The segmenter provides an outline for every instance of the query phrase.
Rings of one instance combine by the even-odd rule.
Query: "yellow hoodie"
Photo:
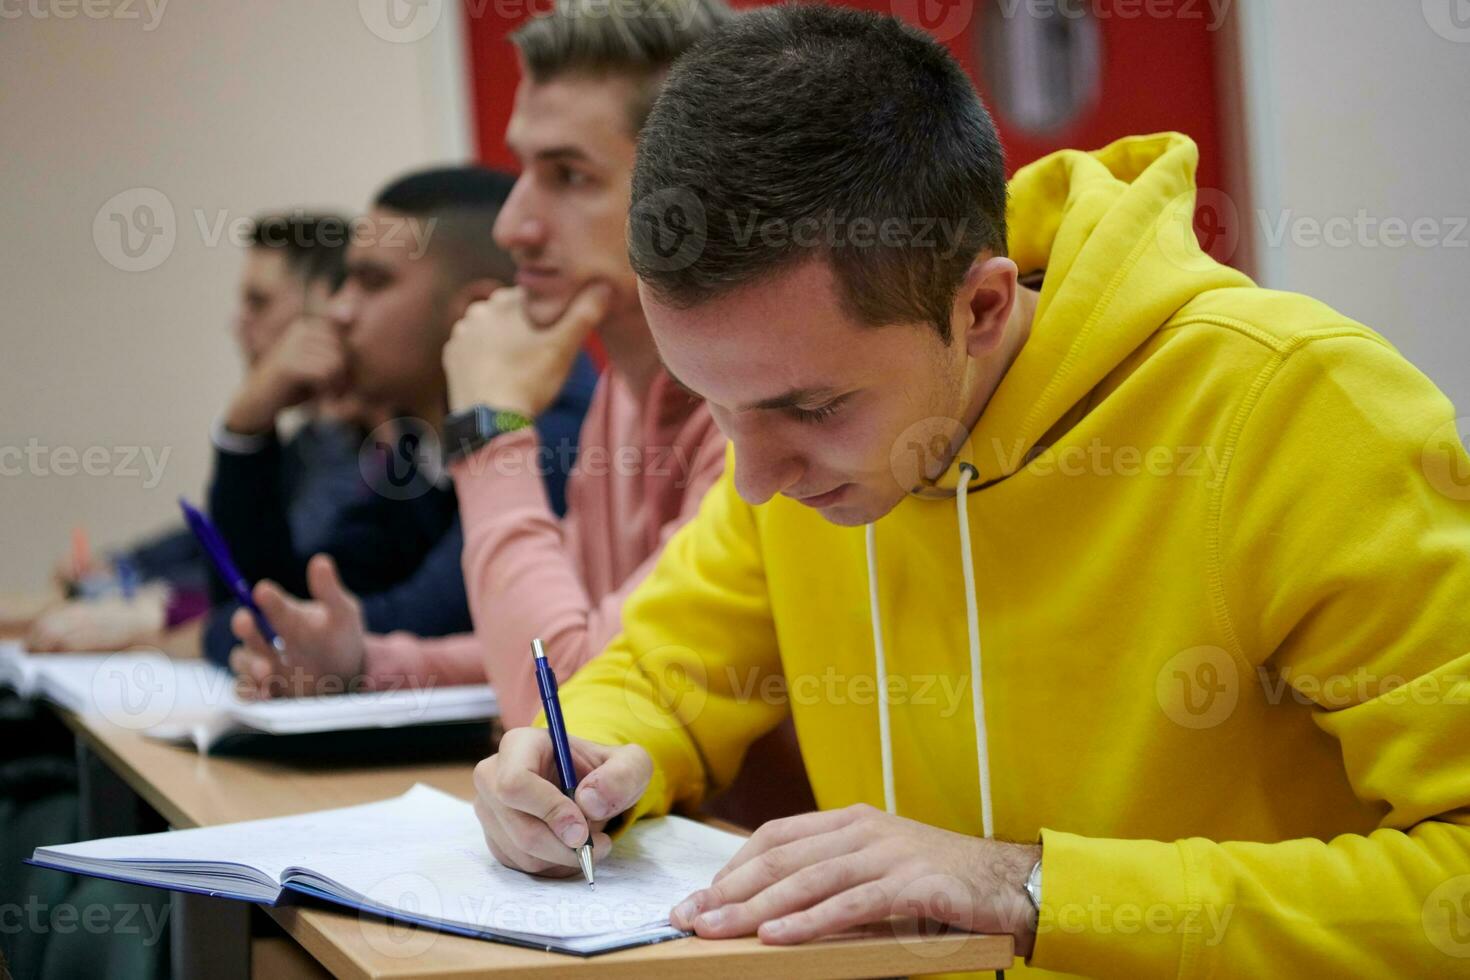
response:
[[[1094,153],[1060,151],[1017,172],[1010,188],[1011,253],[1023,271],[1046,270],[1032,333],[950,471],[865,530],[835,526],[790,499],[744,505],[726,474],[624,609],[622,634],[563,688],[571,731],[594,741],[643,744],[656,762],[654,779],[633,816],[692,805],[731,780],[748,745],[791,711],[819,806],[891,802],[898,814],[967,834],[1043,842],[1042,910],[1031,970],[1109,976],[1470,975],[1470,470],[1448,399],[1376,334],[1308,297],[1264,290],[1201,254],[1190,229],[1197,150],[1186,137],[1170,134],[1124,139]],[[968,683],[980,662],[982,705]],[[916,956],[915,973],[944,968]]]

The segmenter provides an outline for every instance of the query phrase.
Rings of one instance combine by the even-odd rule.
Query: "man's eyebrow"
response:
[[[837,390],[829,386],[813,387],[795,388],[776,396],[764,399],[743,407],[736,411],[785,409],[822,402],[830,399]]]
[[[391,274],[392,270],[389,265],[370,258],[353,258],[346,261],[346,271],[348,275],[359,275],[366,272],[377,272],[383,274]]]
[[[829,399],[833,396],[837,389],[827,386],[795,388],[776,396],[764,399],[736,409],[735,411],[786,409]],[[665,365],[664,369],[674,384],[692,396],[703,400],[703,396],[684,383]]]
[[[567,161],[593,163],[592,159],[582,148],[572,144],[542,148],[529,155],[530,159],[536,161]],[[508,144],[518,160],[524,162],[528,159],[528,155],[515,146]]]

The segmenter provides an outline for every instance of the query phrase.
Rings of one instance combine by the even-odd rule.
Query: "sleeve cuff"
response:
[[[1209,919],[1200,897],[1191,889],[1184,843],[1099,839],[1043,829],[1042,836],[1042,902],[1039,910],[1036,943],[1028,965],[1051,971],[1099,976],[1179,975],[1186,958]]]
[[[361,674],[373,688],[386,684],[402,683],[418,675],[422,660],[419,655],[418,638],[410,633],[399,631],[387,634],[370,634],[364,637],[364,651]]]
[[[249,455],[261,452],[269,446],[274,437],[273,434],[256,435],[235,433],[229,430],[225,425],[223,418],[218,418],[211,427],[211,442],[218,451],[234,455]]]

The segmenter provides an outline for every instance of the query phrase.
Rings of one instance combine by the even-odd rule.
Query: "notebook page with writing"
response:
[[[380,844],[383,854],[371,863],[362,862],[360,853],[314,854],[309,868],[291,869],[285,877],[304,891],[336,893],[358,905],[416,921],[454,927],[454,931],[583,951],[603,948],[604,943],[585,939],[612,939],[659,929],[665,938],[682,934],[667,925],[670,908],[690,893],[709,885],[714,875],[742,845],[743,838],[677,817],[642,821],[616,842],[610,857],[598,863],[595,890],[578,876],[558,879],[533,877],[501,866],[487,850],[479,823],[467,803],[454,810],[431,803],[438,817],[434,838],[416,838],[411,828],[428,824],[422,819],[408,820]]]
[[[294,864],[309,863],[314,855],[352,854],[359,860],[376,856],[377,848],[390,843],[395,830],[403,834],[404,819],[411,810],[404,803],[411,797],[431,797],[453,806],[467,806],[456,799],[423,786],[417,786],[402,798],[346,808],[178,831],[110,838],[36,849],[34,863],[88,874],[101,867],[112,869],[116,878],[132,872],[144,884],[150,875],[201,873],[244,868],[271,882],[270,894],[255,899],[273,904],[279,894],[286,869]],[[405,833],[422,835],[429,827],[422,819]],[[421,814],[425,807],[417,806],[411,812]],[[221,894],[234,897],[227,888]]]
[[[683,935],[668,924],[669,909],[689,893],[703,887],[744,842],[741,837],[673,816],[639,822],[616,842],[611,856],[599,864],[596,890],[578,878],[544,879],[501,867],[489,853],[471,804],[420,784],[397,799],[334,810],[213,827],[37,848],[32,863],[64,870],[274,904],[285,888],[357,908],[463,934],[584,955]]]

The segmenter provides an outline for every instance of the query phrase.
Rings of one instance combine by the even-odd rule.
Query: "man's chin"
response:
[[[858,495],[860,499],[842,500],[826,507],[816,508],[822,518],[832,524],[845,527],[856,527],[875,522],[885,516],[902,500],[902,496],[888,501],[879,501],[863,495]]]
[[[562,291],[548,292],[537,292],[527,289],[523,292],[526,316],[537,326],[548,326],[556,322],[565,313],[573,295]]]

